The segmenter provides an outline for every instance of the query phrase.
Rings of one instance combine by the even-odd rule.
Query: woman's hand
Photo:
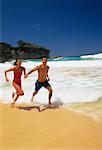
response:
[[[27,78],[28,77],[27,73],[25,76],[24,74],[24,78]]]
[[[8,82],[10,80],[6,78],[6,82]]]

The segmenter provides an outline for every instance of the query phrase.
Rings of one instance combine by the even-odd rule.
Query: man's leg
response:
[[[31,100],[31,102],[33,102],[34,96],[39,92],[35,91],[34,90]]]
[[[33,93],[31,100],[32,103],[33,101],[34,97],[38,92],[42,86],[42,84],[40,82],[36,81],[35,86],[35,91]]]
[[[51,104],[51,103],[52,91],[53,93],[51,86],[46,86],[48,87],[44,87],[49,91],[48,101],[49,99],[49,104]]]

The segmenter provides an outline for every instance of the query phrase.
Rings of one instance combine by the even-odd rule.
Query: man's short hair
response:
[[[46,58],[47,60],[47,57],[46,56],[42,56],[42,58],[40,59]]]

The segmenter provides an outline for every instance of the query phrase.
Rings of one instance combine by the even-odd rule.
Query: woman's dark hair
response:
[[[15,64],[12,64],[16,66],[17,64],[16,65],[17,61],[21,58],[17,58],[14,63]]]

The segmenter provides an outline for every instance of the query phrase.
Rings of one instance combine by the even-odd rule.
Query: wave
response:
[[[80,56],[80,58],[95,58],[102,59],[102,53],[98,53],[100,54],[96,54],[88,55]]]
[[[61,61],[48,61],[48,66],[49,64],[50,68],[62,68],[60,67],[65,68],[72,68],[70,67],[75,68],[81,68],[79,67],[83,68],[82,67],[86,68],[95,67],[101,67],[102,65],[102,59],[100,60],[92,60],[94,61],[88,60],[83,61],[85,60],[78,61],[76,60],[70,61],[72,60],[68,61],[63,61],[65,60]],[[23,66],[27,68],[27,69],[31,69],[40,64],[41,64],[41,62],[31,61],[25,61],[27,62],[23,62],[22,65]],[[4,70],[8,69],[8,68],[13,66],[13,63],[11,62],[9,63],[2,63],[4,64],[0,63],[0,68],[4,69]]]
[[[53,58],[53,60],[57,61],[58,60],[62,60],[64,58],[62,57],[56,57],[58,58]]]
[[[51,83],[54,92],[53,93],[52,102],[59,101],[63,103],[64,104],[79,102],[88,102],[97,101],[95,100],[101,101],[102,99],[102,66],[102,60],[89,60],[83,61],[85,60],[77,61],[78,60],[73,61],[69,60],[71,61],[48,61],[48,65],[50,66],[49,75],[51,79],[50,83]],[[0,99],[4,102],[11,102],[11,94],[14,90],[12,86],[12,83],[6,83],[4,77],[4,70],[8,69],[12,66],[12,62],[8,63],[9,62],[5,63],[0,63],[0,75],[1,73],[0,80]],[[35,82],[37,78],[37,72],[32,73],[27,79],[22,78],[22,86],[25,93],[25,94],[22,98],[21,96],[17,102],[18,103],[27,102],[29,103],[32,96],[32,91],[33,93],[34,89]],[[42,88],[36,96],[35,98],[35,102],[46,104],[48,101],[48,92],[44,89]],[[37,65],[38,65],[42,62],[38,62],[30,60],[31,61],[25,61],[21,64],[27,69],[27,72]],[[8,73],[8,78],[9,78],[11,82],[13,78],[13,73]]]

